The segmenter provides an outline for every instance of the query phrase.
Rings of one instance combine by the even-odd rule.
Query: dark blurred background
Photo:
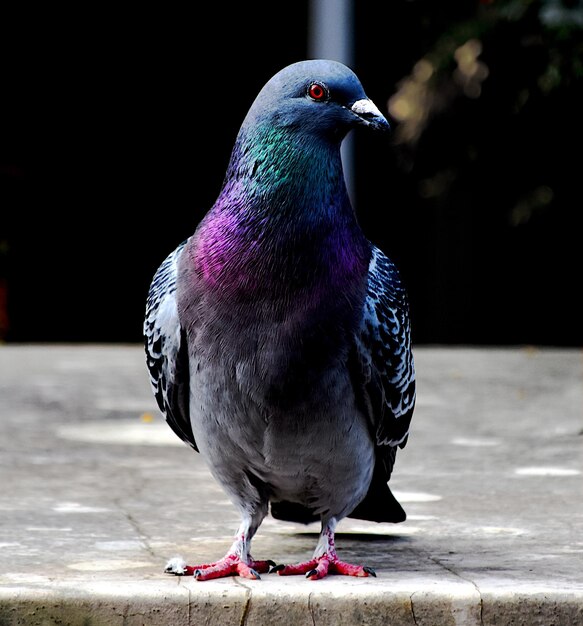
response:
[[[62,16],[54,15],[32,57],[35,71],[29,73],[25,26],[4,19],[2,104],[0,122],[0,339],[7,341],[140,342],[144,303],[151,276],[165,256],[191,232],[217,197],[237,130],[258,89],[283,65],[312,56],[320,32],[314,25],[314,2],[293,1],[204,5],[204,16],[190,8],[80,9]],[[410,0],[354,2],[349,7],[350,62],[371,98],[390,117],[394,130],[389,138],[363,132],[353,134],[354,200],[362,229],[398,264],[410,293],[415,343],[583,345],[582,252],[583,2],[570,0],[437,2]]]

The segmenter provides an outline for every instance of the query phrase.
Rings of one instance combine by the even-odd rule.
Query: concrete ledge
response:
[[[73,626],[146,625],[166,624],[190,626],[200,625],[217,626],[236,624],[251,626],[279,623],[303,626],[339,626],[370,625],[415,626],[458,625],[575,626],[583,623],[583,593],[547,591],[509,591],[502,593],[492,588],[480,592],[471,584],[448,582],[440,585],[430,581],[412,580],[400,583],[379,581],[327,580],[312,584],[301,581],[284,581],[271,576],[268,580],[243,582],[239,579],[201,583],[183,580],[175,584],[161,584],[150,581],[82,584],[73,588],[55,583],[45,590],[5,588],[0,591],[0,625],[19,624],[44,626],[48,624],[65,624]]]
[[[583,353],[577,350],[417,348],[416,353],[420,384],[419,403],[409,444],[398,456],[392,486],[410,516],[404,524],[390,525],[342,520],[336,541],[340,557],[375,567],[378,579],[332,577],[319,581],[265,574],[260,582],[234,578],[204,582],[162,574],[166,559],[180,553],[191,562],[207,562],[223,555],[238,522],[236,512],[197,455],[178,441],[158,416],[149,390],[140,346],[3,346],[0,355],[0,625],[224,625],[237,624],[350,625],[575,626],[583,622]],[[254,541],[254,556],[292,563],[309,556],[315,547],[318,527],[283,523],[267,518]]]

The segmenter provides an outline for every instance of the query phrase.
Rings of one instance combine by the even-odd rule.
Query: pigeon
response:
[[[340,146],[348,131],[359,126],[378,131],[390,129],[387,120],[367,96],[356,74],[343,63],[322,59],[296,62],[276,73],[259,92],[240,127],[218,198],[191,235],[165,259],[155,274],[147,298],[144,332],[147,365],[156,401],[170,428],[203,457],[215,480],[221,485],[239,511],[241,523],[225,556],[212,563],[189,565],[179,556],[169,561],[166,572],[205,580],[234,575],[257,580],[262,573],[301,574],[313,580],[332,574],[367,577],[375,574],[373,568],[341,561],[335,549],[335,526],[346,517],[382,522],[401,522],[407,516],[388,486],[397,449],[406,445],[415,402],[415,375],[407,292],[393,262],[367,239],[359,225],[344,182]],[[321,522],[321,532],[313,557],[302,563],[276,565],[273,560],[254,560],[250,550],[252,539],[269,511],[274,518],[302,523]]]

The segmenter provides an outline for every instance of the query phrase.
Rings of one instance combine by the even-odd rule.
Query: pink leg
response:
[[[280,575],[290,575],[305,574],[308,579],[315,580],[323,578],[329,574],[327,573],[360,577],[376,576],[375,571],[369,567],[350,564],[340,560],[337,555],[335,550],[334,535],[334,530],[336,523],[334,518],[323,526],[318,545],[315,552],[314,558],[308,561],[294,565],[279,565],[270,570],[276,572]]]
[[[165,568],[165,572],[182,576],[193,576],[200,581],[236,575],[251,579],[260,579],[259,574],[268,572],[276,564],[272,561],[254,561],[249,553],[249,545],[257,527],[244,522],[241,526],[231,547],[224,557],[215,562],[198,565],[188,565],[180,558],[171,559]]]

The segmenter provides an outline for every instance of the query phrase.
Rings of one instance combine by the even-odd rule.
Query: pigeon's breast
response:
[[[199,230],[181,258],[178,285],[178,307],[181,324],[189,334],[189,347],[200,359],[226,371],[240,387],[263,404],[289,408],[304,398],[320,395],[331,372],[346,367],[354,336],[360,325],[365,296],[369,249],[347,229],[330,227],[325,232],[306,234],[304,227],[293,235],[266,235],[250,241],[244,228],[221,213]]]
[[[285,333],[258,323],[238,330],[237,337],[229,338],[237,347],[235,358],[230,352],[220,354],[206,343],[211,339],[205,332],[199,334],[190,362],[192,371],[190,412],[193,430],[198,446],[218,480],[236,490],[238,497],[252,497],[244,490],[259,484],[269,499],[298,502],[318,512],[330,509],[339,515],[352,509],[365,496],[374,463],[374,447],[366,418],[358,407],[346,361],[348,348],[342,336],[315,330],[304,334],[303,342],[295,341]],[[342,345],[331,351],[329,343]]]
[[[312,305],[323,296],[313,293],[306,299],[313,304],[303,304],[298,300],[284,304],[266,299],[258,299],[251,302],[218,302],[211,296],[203,296],[190,324],[190,339],[191,356],[196,357],[200,367],[209,367],[222,372],[229,381],[259,405],[286,411],[307,401],[317,403],[330,390],[334,389],[335,378],[346,371],[356,325],[355,312],[330,294],[324,297],[330,301],[326,307]]]

